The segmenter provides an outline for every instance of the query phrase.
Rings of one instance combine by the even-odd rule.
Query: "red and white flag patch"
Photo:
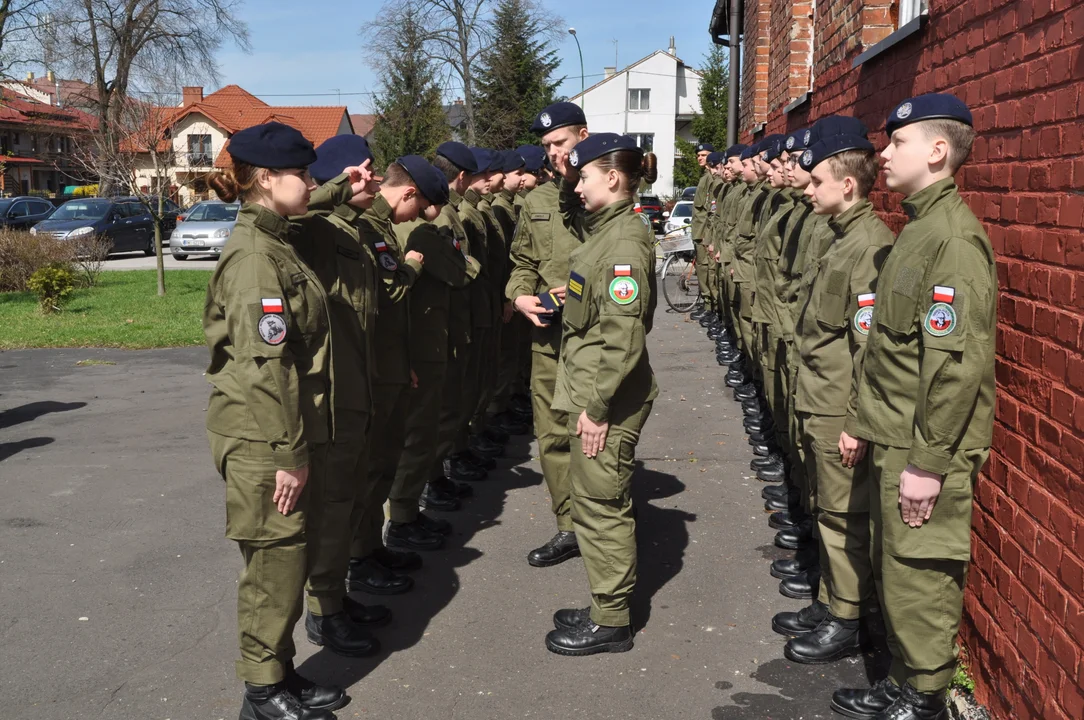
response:
[[[615,277],[627,276],[631,276],[631,265],[626,264],[613,265],[613,273]]]
[[[955,291],[954,287],[940,286],[935,286],[933,290],[933,301],[938,302],[952,304],[954,299]]]
[[[387,245],[383,240],[379,240],[374,243],[376,249],[380,252],[387,252]]]
[[[262,309],[264,313],[283,313],[283,301],[279,298],[262,298]]]
[[[860,308],[864,307],[873,306],[875,303],[875,293],[867,293],[858,295],[858,305]]]

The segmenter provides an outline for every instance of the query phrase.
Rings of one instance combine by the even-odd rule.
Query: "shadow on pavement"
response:
[[[79,402],[65,403],[53,401],[32,402],[25,405],[0,412],[0,429],[5,429],[15,425],[32,421],[41,416],[52,413],[63,412],[79,409],[86,406],[86,402]]]
[[[371,658],[344,658],[322,648],[298,667],[300,673],[321,683],[336,684],[348,690],[393,654],[413,647],[426,635],[432,621],[452,600],[458,592],[460,584],[458,570],[483,556],[483,552],[467,546],[476,534],[499,524],[509,493],[518,489],[540,484],[543,477],[536,471],[519,464],[530,459],[529,438],[513,437],[506,447],[506,454],[486,480],[472,484],[474,495],[464,501],[462,510],[452,513],[425,512],[435,517],[442,517],[452,523],[453,531],[442,550],[422,554],[423,567],[412,575],[416,582],[414,589],[405,595],[387,598],[352,592],[354,598],[366,604],[388,603],[395,616],[390,626],[373,631],[381,642],[381,651]],[[340,710],[341,717],[351,709],[361,711],[357,704]]]
[[[5,460],[23,450],[40,447],[53,443],[55,439],[51,437],[36,437],[14,442],[6,443],[0,443],[0,462]]]
[[[685,490],[685,484],[672,475],[644,468],[643,463],[638,461],[632,482],[632,492],[636,515],[637,557],[637,581],[630,607],[633,627],[637,631],[647,627],[651,616],[652,600],[656,594],[660,590],[682,570],[685,551],[690,537],[687,523],[696,521],[697,516],[680,509],[658,507],[651,502],[677,495]]]

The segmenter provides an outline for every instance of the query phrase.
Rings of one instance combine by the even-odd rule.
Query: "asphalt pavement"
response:
[[[567,659],[547,652],[542,642],[555,609],[585,606],[589,599],[584,569],[577,559],[549,569],[530,568],[524,555],[555,532],[533,442],[519,438],[462,511],[446,515],[456,528],[445,551],[427,554],[411,594],[385,599],[357,595],[364,603],[387,602],[396,612],[392,625],[376,631],[385,647],[374,659],[343,659],[308,643],[301,627],[295,635],[303,674],[347,686],[353,702],[338,712],[338,718],[544,719],[673,718],[773,720],[831,718],[828,700],[835,687],[866,684],[868,670],[884,663],[880,654],[823,666],[798,666],[782,658],[783,639],[769,629],[773,613],[802,606],[781,596],[767,566],[784,552],[774,548],[737,405],[730,396],[701,327],[660,307],[649,345],[661,392],[641,439],[634,488],[638,508],[639,578],[634,604],[636,646],[630,653]],[[236,718],[242,689],[232,667],[236,656],[235,591],[241,556],[224,536],[224,486],[211,465],[202,419],[209,390],[202,374],[208,355],[204,347],[155,351],[53,350],[0,352],[0,640],[0,718],[160,720]]]

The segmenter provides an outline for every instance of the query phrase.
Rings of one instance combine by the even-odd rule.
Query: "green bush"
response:
[[[39,269],[55,264],[68,265],[74,261],[79,250],[76,244],[47,235],[32,235],[27,231],[2,229],[0,233],[0,292],[29,290],[27,283],[32,274]]]
[[[37,295],[43,313],[49,314],[60,310],[63,303],[75,290],[76,277],[64,263],[54,263],[34,271],[27,282],[27,289]]]

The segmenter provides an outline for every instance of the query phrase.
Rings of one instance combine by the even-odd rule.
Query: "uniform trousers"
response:
[[[712,303],[712,299],[708,291],[707,268],[706,263],[707,253],[706,248],[699,240],[695,244],[695,270],[699,286],[702,290],[701,295],[702,299],[709,311],[713,311]]]
[[[309,551],[312,558],[307,586],[309,610],[315,615],[330,615],[343,611],[342,601],[354,534],[354,507],[357,498],[368,494],[369,479],[366,475],[370,413],[339,409],[335,413],[336,437],[327,450],[323,501],[317,504],[309,502],[307,538]]]
[[[238,543],[245,564],[238,581],[237,617],[240,658],[235,665],[238,678],[254,685],[269,685],[282,682],[296,652],[292,632],[303,611],[303,589],[312,562],[319,558],[307,548],[307,508],[321,502],[326,464],[327,445],[310,446],[309,477],[293,511],[286,515],[280,513],[273,499],[276,487],[276,470],[269,443],[228,437],[208,432],[213,459],[226,487],[226,537]]]
[[[418,503],[427,482],[432,479],[437,453],[437,444],[440,437],[440,425],[443,389],[447,362],[415,361],[411,368],[418,378],[418,387],[407,389],[408,405],[404,435],[403,450],[389,495],[389,517],[393,522],[408,523],[416,519],[419,511]]]
[[[629,416],[612,418],[604,447],[594,459],[583,454],[581,441],[572,442],[570,466],[571,488],[571,515],[576,536],[587,572],[592,597],[590,616],[597,625],[620,627],[630,624],[629,603],[636,581],[637,553],[631,483],[635,462],[635,450],[643,427],[651,411],[652,403],[648,402]],[[568,413],[569,436],[574,438],[580,411]]]
[[[465,344],[454,349],[450,348],[448,361],[446,365],[441,394],[438,436],[433,468],[429,477],[437,477],[443,475],[442,462],[453,454],[466,448],[467,440],[466,429],[473,412],[468,412],[467,405],[472,401],[472,392],[477,389],[470,376],[471,367],[470,356],[473,350],[472,344]]]
[[[354,530],[354,538],[350,553],[352,558],[366,558],[383,545],[382,532],[385,518],[384,505],[388,498],[403,450],[406,421],[409,408],[408,384],[403,383],[389,384],[373,383],[372,388],[374,410],[373,421],[368,437],[368,451],[365,456],[366,463],[361,472],[367,479],[355,502],[351,523]]]
[[[559,360],[557,356],[542,352],[532,352],[533,359],[531,375],[531,392],[534,427],[539,449],[539,458],[543,474],[551,499],[551,507],[556,519],[558,531],[573,531],[573,524],[570,513],[570,489],[569,485],[570,461],[570,436],[568,430],[568,412],[552,409]]]
[[[956,662],[956,639],[962,614],[964,589],[969,566],[973,486],[989,455],[989,448],[957,451],[952,457],[930,519],[919,528],[912,528],[903,522],[898,502],[900,476],[907,465],[909,450],[870,443],[870,504],[873,571],[884,615],[892,661],[889,677],[900,686],[906,682],[920,692],[933,693],[945,690],[951,682]]]

